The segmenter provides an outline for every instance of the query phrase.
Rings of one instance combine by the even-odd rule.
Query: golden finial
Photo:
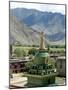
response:
[[[44,33],[42,32],[40,32],[40,48],[38,49],[45,49],[45,45],[44,38]]]

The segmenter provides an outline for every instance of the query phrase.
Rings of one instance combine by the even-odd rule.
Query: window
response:
[[[60,69],[62,69],[62,60],[60,60]]]

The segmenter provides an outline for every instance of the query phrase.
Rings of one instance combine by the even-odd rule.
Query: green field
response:
[[[20,53],[21,54],[21,52],[25,52],[26,54],[27,55],[30,50],[33,49],[39,49],[39,47],[27,46],[12,46],[12,50],[13,48],[12,53],[13,51],[13,54],[16,49],[18,53],[19,50]],[[61,48],[56,47],[58,48],[53,47],[49,47],[49,48],[48,52],[51,53],[55,53],[53,52],[58,53],[65,55],[65,48],[63,48],[59,47]],[[19,56],[20,56],[20,55],[19,54]],[[21,55],[21,56],[22,56],[23,55]],[[18,50],[17,50],[17,49],[18,49]]]
[[[25,50],[26,52],[31,49],[34,48],[38,49],[40,47],[36,47],[24,46],[13,46],[13,51],[18,48],[21,49]],[[65,48],[51,48],[51,46],[49,50],[52,51],[61,51],[59,52],[64,51],[65,51]]]
[[[13,51],[18,48],[21,49],[22,49],[27,52],[31,49],[34,48],[38,49],[38,47],[34,47],[24,46],[13,46]]]
[[[64,51],[65,51],[65,48],[50,48],[50,51],[61,51],[59,52]]]

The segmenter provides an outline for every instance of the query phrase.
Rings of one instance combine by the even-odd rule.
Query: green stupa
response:
[[[29,85],[38,86],[36,87],[41,86],[47,86],[47,85],[55,83],[56,71],[56,69],[50,64],[48,64],[49,54],[47,51],[46,47],[45,49],[44,39],[44,35],[42,31],[40,34],[40,46],[38,51],[36,52],[35,57],[33,61],[33,63],[28,69],[28,70],[25,75],[28,79],[28,85]]]

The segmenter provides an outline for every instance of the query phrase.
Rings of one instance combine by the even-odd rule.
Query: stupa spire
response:
[[[38,49],[45,49],[45,45],[44,38],[44,33],[42,32],[40,32],[40,48]]]

